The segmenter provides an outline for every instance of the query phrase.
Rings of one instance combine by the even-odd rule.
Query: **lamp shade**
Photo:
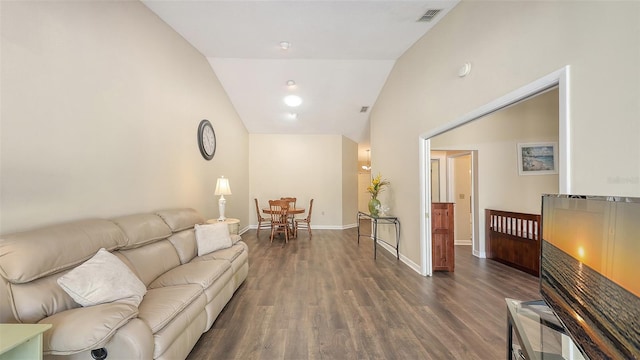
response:
[[[215,195],[231,195],[232,193],[230,187],[229,181],[227,178],[221,177],[217,179],[217,181],[215,191]]]

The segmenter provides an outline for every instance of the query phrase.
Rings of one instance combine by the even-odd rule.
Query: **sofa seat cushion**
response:
[[[121,302],[113,302],[89,307],[77,308],[58,313],[43,319],[38,323],[53,324],[52,328],[44,333],[43,340],[43,350],[45,354],[66,355],[103,347],[111,338],[117,330],[138,314],[137,306]]]
[[[154,334],[161,330],[187,307],[199,297],[203,295],[203,290],[201,286],[193,284],[187,285],[180,285],[149,289],[139,307],[139,312],[138,317],[142,319],[150,328]]]
[[[191,262],[177,267],[167,272],[152,282],[149,286],[150,289],[180,285],[193,284],[197,284],[203,289],[210,287],[215,281],[221,277],[223,273],[230,270],[231,266],[228,262],[219,260],[211,260],[209,261]]]

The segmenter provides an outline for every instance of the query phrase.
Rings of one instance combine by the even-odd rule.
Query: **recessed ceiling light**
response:
[[[295,86],[296,84],[297,83],[293,80],[288,80],[286,83],[287,86]]]
[[[281,49],[285,50],[289,49],[291,45],[290,43],[286,41],[282,41],[281,43],[280,41],[280,45]]]
[[[295,95],[289,95],[284,98],[284,100],[285,104],[291,107],[295,107],[299,106],[302,102],[302,100],[299,96]]]

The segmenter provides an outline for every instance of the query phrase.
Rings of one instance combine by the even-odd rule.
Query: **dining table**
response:
[[[292,215],[301,214],[305,212],[307,210],[304,208],[289,208],[287,211],[288,214]],[[262,211],[266,214],[271,214],[271,209],[269,208],[263,208]]]

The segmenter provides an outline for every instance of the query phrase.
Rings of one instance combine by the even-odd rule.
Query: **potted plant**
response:
[[[380,202],[377,198],[379,193],[383,191],[385,186],[389,185],[390,182],[382,179],[380,174],[372,179],[371,184],[367,188],[367,192],[371,193],[371,198],[369,202],[368,207],[369,211],[372,216],[378,216],[380,206]]]

